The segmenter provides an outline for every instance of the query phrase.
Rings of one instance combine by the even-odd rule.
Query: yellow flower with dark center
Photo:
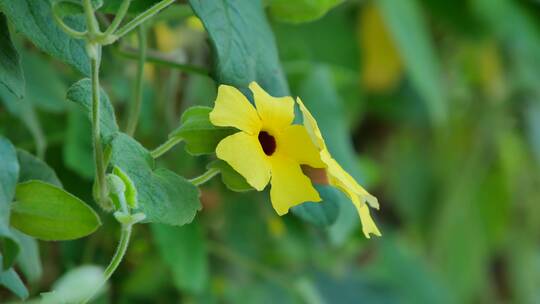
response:
[[[316,168],[326,167],[319,155],[319,151],[312,141],[305,127],[301,125],[293,125],[294,113],[294,100],[290,97],[274,97],[265,92],[257,83],[253,82],[248,86],[253,93],[255,108],[240,91],[233,87],[225,85],[220,85],[214,107],[210,114],[210,121],[217,126],[238,128],[239,132],[225,138],[218,144],[216,151],[217,157],[225,161],[234,169],[244,177],[248,183],[258,191],[262,191],[270,181],[271,184],[270,195],[273,207],[279,215],[286,214],[291,207],[307,201],[318,202],[321,198],[309,179],[302,171],[300,165],[304,164]]]
[[[359,214],[362,225],[363,234],[369,239],[371,234],[382,236],[370,215],[369,209],[368,205],[375,209],[379,209],[379,204],[377,198],[368,193],[364,188],[357,183],[351,175],[347,173],[331,155],[328,149],[315,119],[304,105],[300,98],[296,98],[303,116],[303,122],[306,129],[312,140],[319,150],[321,160],[325,165],[329,183],[339,189],[349,197],[356,208]]]

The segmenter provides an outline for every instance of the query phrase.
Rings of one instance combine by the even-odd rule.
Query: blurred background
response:
[[[341,209],[336,222],[328,226],[313,225],[291,214],[279,218],[271,208],[267,193],[227,191],[218,177],[201,187],[204,207],[192,224],[180,228],[157,225],[137,225],[128,254],[99,303],[540,303],[540,2],[531,0],[408,0],[352,1],[332,2],[324,9],[293,21],[272,6],[267,10],[281,60],[293,96],[301,96],[317,118],[334,156],[379,200],[382,210],[371,212],[383,235],[365,240],[353,209]],[[56,171],[67,190],[91,203],[93,171],[89,124],[83,114],[65,101],[65,91],[79,77],[73,70],[39,52],[18,36],[30,96],[23,102],[14,102],[9,96],[0,94],[0,131],[17,145],[43,156]],[[137,139],[150,149],[159,145],[178,124],[182,111],[191,105],[213,105],[217,84],[203,72],[212,68],[211,49],[204,27],[185,3],[178,2],[147,25],[150,60],[145,68],[145,97]],[[114,251],[118,237],[118,225],[111,216],[102,214],[104,224],[99,232],[79,241],[41,244],[41,264],[36,264],[28,279],[33,295],[49,290],[61,275],[81,265],[106,265]],[[104,49],[101,81],[116,107],[121,122],[125,122],[126,105],[131,97],[136,64],[137,35],[131,35],[120,44]],[[181,144],[159,160],[159,164],[191,178],[202,173],[211,157],[191,157]],[[160,57],[201,67],[201,71],[183,71],[160,63]],[[8,294],[0,291],[0,299],[9,299]]]

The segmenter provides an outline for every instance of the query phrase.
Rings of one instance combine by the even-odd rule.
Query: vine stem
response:
[[[99,72],[101,60],[101,45],[93,40],[100,32],[96,17],[90,0],[84,0],[83,5],[87,26],[88,35],[86,37],[86,50],[90,59],[91,71],[91,88],[92,100],[91,115],[92,137],[95,167],[95,198],[97,202],[101,207],[106,208],[107,186],[106,188],[104,154],[101,140],[100,123],[100,93]]]
[[[122,230],[120,240],[115,253],[111,261],[107,267],[104,272],[104,279],[101,283],[88,298],[81,302],[81,304],[85,304],[89,302],[92,298],[102,287],[111,277],[118,267],[122,261],[127,251],[131,236],[132,232],[132,228],[133,224],[129,223],[131,224],[126,224],[122,225]]]
[[[142,24],[138,29],[139,50],[137,66],[137,72],[135,82],[135,94],[133,102],[128,119],[126,131],[127,135],[133,136],[135,133],[139,119],[141,107],[143,96],[143,85],[144,67],[146,59],[147,40],[146,30]]]
[[[95,36],[99,34],[99,25],[95,16],[91,1],[92,0],[84,0],[83,2],[83,6],[87,25],[88,29],[89,38],[93,40]]]
[[[182,138],[176,137],[171,137],[164,143],[155,149],[150,152],[151,156],[155,159],[159,157],[164,154],[176,145],[182,141]]]
[[[63,19],[60,16],[57,11],[58,3],[59,2],[56,2],[52,4],[52,14],[54,19],[62,30],[72,37],[76,39],[83,39],[86,37],[87,33],[86,31],[83,32],[75,30],[64,23]]]
[[[139,25],[143,23],[150,18],[166,7],[175,2],[175,0],[164,0],[159,2],[150,8],[133,19],[118,30],[114,35],[116,39],[121,37],[128,33]]]
[[[215,176],[220,173],[220,170],[216,168],[211,168],[206,171],[206,172],[199,176],[190,180],[190,182],[194,184],[195,186],[199,186],[205,183],[211,179]]]
[[[105,37],[107,37],[114,33],[113,32],[117,30],[125,16],[130,6],[132,0],[123,0],[123,1],[120,6],[119,9],[115,15],[115,17],[112,22],[102,35]]]
[[[97,201],[102,207],[106,207],[104,202],[107,195],[107,191],[105,177],[105,169],[104,154],[101,140],[100,127],[100,86],[99,82],[100,50],[100,46],[94,45],[93,47],[97,56],[91,58],[92,105],[92,135],[94,146],[94,154],[96,173],[96,180],[98,195]]]
[[[193,65],[176,62],[166,58],[160,54],[149,50],[146,58],[146,62],[171,68],[177,69],[184,72],[189,73],[197,74],[202,76],[209,77],[210,72],[205,68]],[[135,50],[127,49],[123,49],[119,47],[117,48],[113,48],[114,53],[124,58],[134,60],[138,60],[139,57],[137,52]]]

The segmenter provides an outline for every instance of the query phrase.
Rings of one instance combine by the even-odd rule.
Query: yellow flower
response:
[[[273,97],[266,93],[257,83],[253,82],[248,86],[253,93],[256,109],[242,93],[234,87],[223,85],[219,86],[214,108],[210,114],[210,121],[217,126],[238,128],[239,132],[225,138],[219,143],[216,149],[217,157],[227,162],[234,169],[243,176],[250,185],[261,192],[270,181],[271,184],[270,196],[274,210],[280,215],[286,214],[291,207],[307,201],[319,202],[321,198],[309,179],[302,171],[300,165],[305,164],[315,168],[321,168],[325,166],[321,161],[317,147],[313,144],[305,127],[301,125],[292,125],[294,117],[294,100],[290,97]]]
[[[327,148],[319,128],[315,119],[299,98],[297,98],[297,102],[303,115],[303,122],[312,140],[319,149],[321,160],[325,165],[328,177],[329,183],[339,189],[349,197],[356,208],[359,214],[362,225],[363,234],[369,239],[371,234],[382,236],[370,215],[368,204],[373,208],[379,209],[379,204],[377,198],[368,193],[365,189],[356,182],[353,177],[348,174],[331,155]]]

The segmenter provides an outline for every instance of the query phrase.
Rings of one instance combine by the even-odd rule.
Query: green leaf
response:
[[[122,169],[134,183],[138,193],[139,212],[140,211],[147,215],[147,220],[151,222],[180,226],[191,222],[201,207],[198,188],[184,178],[169,170],[163,168],[155,169],[154,161],[147,150],[138,143],[137,141],[125,134],[121,133],[111,141],[112,151],[111,164],[115,165]]]
[[[105,275],[102,267],[91,265],[86,265],[84,266],[80,266],[69,271],[65,274],[53,284],[53,291],[41,294],[42,298],[39,304],[60,304],[81,303],[89,297],[93,295],[97,286],[101,286],[101,287],[95,296],[102,294],[105,290],[105,286],[101,285],[105,280]],[[89,288],[81,288],[81,286],[86,286]]]
[[[57,67],[54,67],[51,62],[46,61],[44,57],[30,52],[22,52],[23,59],[22,65],[26,80],[27,91],[24,98],[19,97],[15,94],[1,86],[0,89],[0,95],[9,111],[11,113],[24,119],[25,112],[29,111],[27,108],[31,105],[48,112],[60,113],[66,109],[65,94],[67,88],[63,80],[57,72]],[[32,123],[24,121],[29,125]],[[42,80],[47,78],[47,82]]]
[[[339,212],[339,201],[345,199],[341,193],[333,187],[326,185],[314,185],[321,197],[322,201],[318,202],[307,202],[292,208],[293,214],[312,224],[323,227],[332,225],[337,219]]]
[[[26,98],[28,102],[32,104],[38,108],[48,112],[60,113],[65,111],[68,104],[65,101],[65,94],[67,86],[64,80],[58,72],[58,67],[44,56],[26,51],[21,53],[23,57],[22,63],[24,72],[26,78],[27,90]]]
[[[67,35],[56,23],[53,18],[51,6],[48,0],[20,0],[16,1],[8,0],[0,0],[0,8],[7,17],[17,31],[23,34],[39,48],[50,55],[59,59],[64,62],[69,64],[85,75],[90,75],[90,70],[89,59],[86,53],[85,45],[83,40],[76,40]],[[66,18],[66,23],[78,30],[84,29],[84,20],[83,16]]]
[[[15,198],[16,200],[12,207],[12,215],[11,222],[12,226],[25,233],[38,239],[51,241],[60,240],[68,240],[80,238],[93,233],[101,224],[99,218],[92,208],[76,197],[56,186],[40,181],[30,181],[17,185]]]
[[[222,128],[214,126],[209,119],[209,114],[213,108],[199,106],[195,106],[186,110],[183,114],[181,120],[181,125],[168,136],[171,138],[180,138],[186,142],[186,150],[193,155],[210,154],[214,153],[217,145],[222,139],[237,132],[232,128]]]
[[[209,277],[207,249],[202,227],[197,221],[181,227],[173,227],[164,225],[156,224],[151,225],[158,249],[164,261],[169,267],[172,273],[174,285],[182,292],[200,293],[208,284]]]
[[[377,2],[387,25],[392,35],[406,66],[411,81],[425,101],[433,123],[439,124],[445,121],[447,113],[447,109],[446,98],[441,77],[441,72],[438,59],[436,56],[428,30],[422,15],[422,11],[420,6],[416,0],[402,1],[382,0]]]
[[[16,151],[10,141],[0,136],[0,252],[3,256],[3,263],[0,270],[9,268],[13,263],[19,251],[18,243],[16,239],[9,229],[10,215],[10,207],[14,196],[20,168],[17,159]]]
[[[114,109],[105,91],[101,88],[100,93],[100,122],[102,139],[108,139],[119,131],[115,116]],[[92,106],[92,102],[91,79],[82,79],[70,87],[67,92],[67,99],[81,106],[90,119]]]
[[[32,180],[38,180],[49,183],[58,187],[62,188],[62,183],[61,183],[53,169],[44,162],[33,155],[23,150],[17,149],[17,155],[20,167],[20,171],[18,181],[18,183],[21,183]]]
[[[275,96],[283,96],[289,93],[288,86],[280,65],[273,34],[268,24],[261,0],[224,0],[220,1],[210,0],[189,0],[193,10],[203,23],[207,31],[215,52],[215,75],[217,82],[234,86],[247,92],[248,84],[252,81],[256,81],[271,94]]]
[[[284,0],[271,0],[269,7],[271,15],[280,21],[294,23],[306,22],[316,20],[324,15],[333,8],[343,2],[343,0],[298,0],[294,1]]]
[[[227,187],[229,189],[233,191],[240,192],[249,191],[253,189],[247,182],[243,176],[236,171],[226,162],[222,160],[218,159],[208,164],[207,169],[214,168],[219,169],[220,171],[222,181]]]
[[[15,95],[20,98],[24,98],[25,88],[25,82],[19,55],[11,40],[10,35],[5,16],[0,13],[0,83],[7,87]]]
[[[55,10],[58,16],[62,17],[73,15],[80,15],[84,14],[84,8],[81,0],[52,0],[56,5]],[[103,0],[90,0],[93,8],[96,10],[103,6]],[[118,5],[121,4],[117,0]]]
[[[29,294],[26,287],[17,273],[11,268],[4,271],[0,270],[0,286],[4,286],[12,292],[18,297],[23,300],[27,298]]]
[[[73,108],[68,114],[65,140],[63,148],[63,160],[66,167],[72,170],[85,179],[92,180],[94,176],[93,149],[91,136],[89,136],[92,132],[91,127],[91,123],[85,111],[79,108]]]
[[[3,214],[9,213],[9,204],[13,199],[20,169],[15,148],[8,139],[0,136],[0,155],[2,156],[0,159],[0,207]]]
[[[8,90],[4,86],[0,86],[0,99],[3,103],[10,114],[20,119],[21,121],[29,131],[34,139],[36,147],[36,151],[43,156],[46,146],[46,140],[38,118],[34,108],[30,101],[26,99],[20,99]]]
[[[23,273],[28,281],[35,282],[41,278],[43,271],[39,253],[39,247],[38,243],[35,239],[20,232],[16,230],[12,230],[14,234],[18,240],[20,245],[20,252],[17,258],[17,263]]]

